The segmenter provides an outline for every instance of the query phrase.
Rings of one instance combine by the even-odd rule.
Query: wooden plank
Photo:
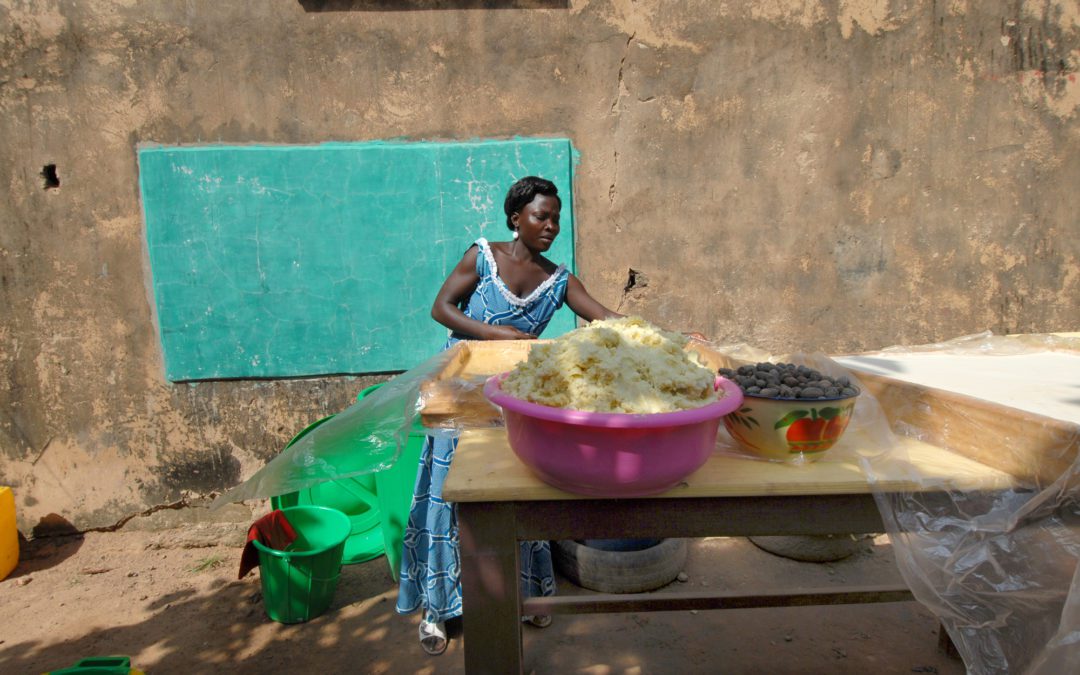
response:
[[[823,459],[807,465],[792,465],[715,453],[682,484],[664,493],[644,499],[778,495],[867,494],[871,492],[867,478],[858,464],[859,435],[846,435],[830,453],[836,452],[836,459]],[[516,458],[509,446],[504,429],[476,429],[463,433],[444,490],[444,497],[453,502],[539,500],[580,500],[588,497],[570,494],[543,482]],[[916,492],[929,486],[967,490],[1006,489],[1016,484],[1009,474],[955,453],[949,452],[912,438],[901,438],[890,460],[876,462],[884,474],[878,477],[880,491]],[[865,448],[867,452],[878,453],[880,448]]]
[[[873,496],[869,494],[834,494],[830,495],[738,496],[661,499],[597,499],[585,501],[531,501],[518,504],[516,510],[516,540],[609,539],[618,538],[807,535],[829,535],[884,532],[885,528]]]
[[[1080,445],[1080,427],[1065,421],[1034,414],[961,394],[901,381],[858,370],[857,377],[880,404],[894,430],[908,434],[913,428],[926,443],[948,449],[967,458],[1015,477],[1019,483],[1041,490],[1061,476],[1076,460]]]
[[[503,341],[461,341],[450,348],[452,355],[444,368],[432,378],[421,385],[421,423],[427,427],[435,427],[452,420],[457,424],[478,427],[502,425],[501,411],[486,400],[482,393],[483,384],[492,375],[510,370],[518,363],[526,359],[532,345],[541,341],[527,340],[507,340]]]
[[[734,609],[831,605],[913,601],[914,597],[906,586],[887,585],[859,586],[861,587],[799,589],[791,591],[781,590],[761,592],[667,592],[616,594],[594,593],[528,598],[523,601],[522,614],[571,614]]]
[[[1080,400],[1077,396],[1077,384],[1080,380],[1080,340],[1075,340],[1078,350],[1067,349],[1055,343],[1041,351],[1034,351],[1034,347],[1014,347],[1033,350],[1011,353],[887,352],[836,357],[837,362],[857,373],[864,372],[922,386],[956,393],[1045,417],[1053,418],[1080,425]]]
[[[741,364],[737,362],[728,356],[717,352],[704,343],[696,340],[691,340],[686,347],[687,351],[692,351],[700,358],[703,364],[715,371],[722,367],[729,368],[736,367]]]

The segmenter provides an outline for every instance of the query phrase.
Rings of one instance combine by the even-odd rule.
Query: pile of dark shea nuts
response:
[[[718,374],[738,384],[744,394],[764,398],[787,399],[834,399],[856,396],[859,392],[858,388],[852,385],[849,378],[845,376],[834,378],[806,366],[789,363],[778,363],[760,362],[753,365],[743,365],[736,369],[720,368]]]

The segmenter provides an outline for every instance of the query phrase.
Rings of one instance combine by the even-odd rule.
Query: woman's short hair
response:
[[[509,229],[514,230],[511,218],[513,214],[517,213],[527,205],[531,203],[537,195],[542,195],[555,198],[561,207],[561,199],[558,195],[558,190],[553,182],[536,176],[527,176],[516,181],[508,190],[504,203],[504,209],[507,219],[506,224]]]

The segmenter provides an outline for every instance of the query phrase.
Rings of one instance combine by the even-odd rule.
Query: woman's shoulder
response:
[[[476,271],[479,262],[483,257],[477,244],[475,243],[467,248],[463,254],[461,259],[457,262],[455,269],[460,272],[465,270]]]
[[[479,243],[480,242],[474,242],[466,249],[463,255],[463,260],[474,260],[481,252],[483,250]]]

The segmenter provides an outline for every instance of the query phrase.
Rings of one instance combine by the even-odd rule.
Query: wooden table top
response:
[[[964,457],[910,438],[898,437],[896,446],[887,453],[866,449],[870,441],[847,433],[821,460],[801,466],[747,458],[720,452],[713,453],[704,465],[681,484],[664,493],[648,498],[732,497],[831,494],[871,494],[870,483],[859,462],[858,454],[870,452],[877,455],[871,462],[881,491],[904,492],[928,489],[997,490],[1013,487],[1017,484],[1011,475]],[[469,430],[462,434],[444,488],[444,497],[452,502],[517,501],[590,499],[584,496],[571,494],[542,482],[511,451],[504,428]]]

